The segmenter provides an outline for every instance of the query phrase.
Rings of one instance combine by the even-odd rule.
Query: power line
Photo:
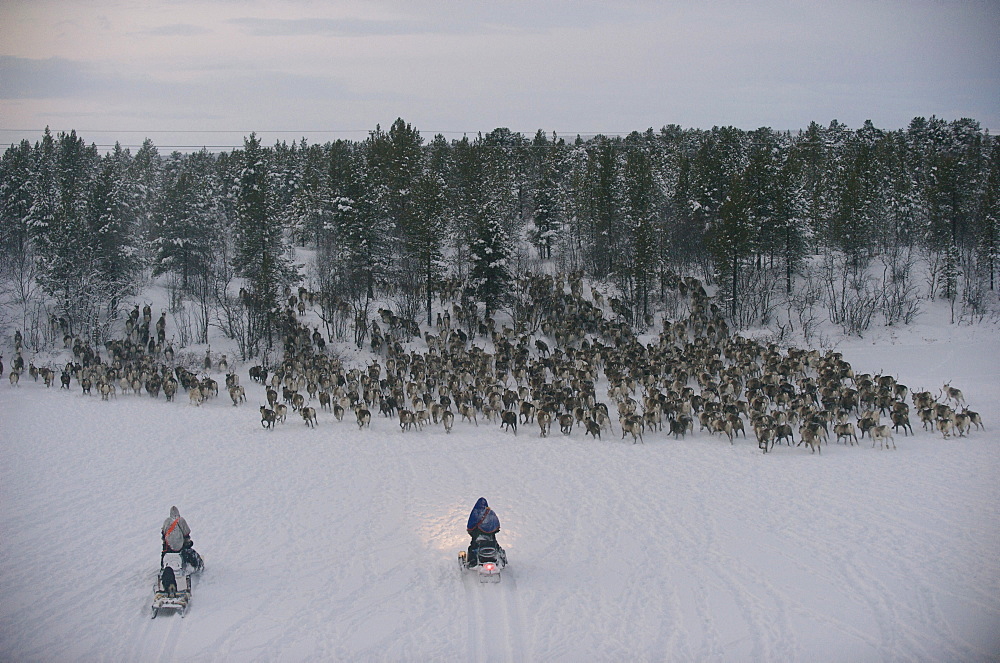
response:
[[[264,129],[242,130],[221,129],[217,130],[166,129],[150,130],[102,129],[72,128],[67,129],[47,127],[51,133],[62,133],[74,131],[78,134],[90,133],[135,134],[233,134],[248,135],[252,133],[261,134],[318,134],[371,133],[376,129],[322,129],[300,130],[278,130]],[[496,127],[490,130],[438,130],[413,128],[425,135],[441,134],[472,135],[491,133],[497,129],[507,129],[512,132],[527,136],[540,130],[547,135],[554,133],[561,136],[576,135],[626,136],[635,133],[643,134],[647,130],[611,131],[565,131],[536,129],[529,132],[512,130],[508,127]],[[26,129],[0,128],[0,132],[17,133],[43,133],[45,129]]]

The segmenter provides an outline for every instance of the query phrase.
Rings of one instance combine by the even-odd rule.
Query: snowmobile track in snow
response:
[[[469,620],[469,642],[472,650],[468,659],[482,663],[502,662],[514,663],[525,660],[524,642],[520,607],[514,577],[509,571],[503,570],[500,583],[482,583],[474,570],[461,572],[467,598],[467,612]]]
[[[149,619],[146,614],[147,623],[140,637],[135,640],[133,649],[126,660],[159,661],[165,662],[175,660],[175,651],[180,640],[183,623],[182,618],[178,612],[173,610],[162,610],[156,619]],[[146,612],[151,609],[147,605]]]

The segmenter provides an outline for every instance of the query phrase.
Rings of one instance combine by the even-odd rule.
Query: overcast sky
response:
[[[0,145],[26,137],[35,142],[47,124],[54,131],[75,129],[90,143],[136,145],[148,136],[160,147],[241,145],[243,136],[254,130],[269,144],[276,140],[364,139],[369,131],[402,117],[429,139],[439,132],[450,138],[505,127],[531,135],[538,129],[565,135],[627,132],[673,124],[704,129],[717,125],[795,129],[836,119],[854,128],[869,119],[883,129],[905,128],[913,116],[972,117],[994,133],[1000,129],[1000,4],[997,0],[745,1],[620,0],[615,2],[539,0],[373,0],[268,2],[253,0],[0,0]]]

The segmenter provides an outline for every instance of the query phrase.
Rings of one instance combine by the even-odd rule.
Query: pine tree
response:
[[[117,318],[119,308],[126,296],[136,293],[136,277],[143,265],[139,252],[136,210],[136,188],[130,174],[131,160],[127,152],[116,145],[114,151],[102,159],[100,170],[91,186],[87,200],[86,217],[87,235],[93,240],[90,249],[93,270],[97,279],[94,288],[106,307],[107,317],[112,320]]]
[[[34,178],[37,171],[35,152],[27,139],[18,144],[10,146],[0,161],[0,283],[9,283],[10,294],[23,314],[19,327],[24,330],[25,342],[36,347],[41,341],[30,333],[29,317],[31,308],[36,304],[38,267],[35,261],[35,249],[30,230],[30,218],[34,201]]]
[[[986,178],[978,214],[978,226],[976,230],[978,255],[979,263],[988,275],[990,291],[996,290],[996,279],[997,263],[1000,258],[1000,141],[993,139]]]
[[[636,318],[646,319],[650,313],[650,287],[658,267],[659,255],[656,237],[658,233],[660,201],[659,190],[655,179],[651,160],[638,134],[632,134],[625,142],[626,147],[619,186],[622,191],[621,218],[624,228],[622,267],[619,272],[622,289],[631,304]]]
[[[224,239],[226,235],[226,222],[214,156],[204,149],[184,157],[175,153],[168,163],[163,177],[164,190],[154,214],[151,233],[153,238],[152,275],[173,274],[176,285],[172,291],[171,307],[179,307],[182,299],[190,297],[198,304],[198,335],[195,342],[207,342],[211,309],[216,303],[217,288],[223,288],[229,269],[226,264],[227,248]]]
[[[260,341],[266,338],[268,348],[273,347],[273,332],[279,305],[279,294],[283,286],[292,282],[294,272],[285,255],[282,227],[277,217],[267,155],[255,133],[245,140],[236,203],[236,229],[234,265],[237,275],[245,279],[246,286],[243,301],[248,313],[249,333],[247,347],[248,356],[256,356]]]
[[[477,299],[484,302],[487,317],[492,316],[505,302],[512,278],[509,261],[510,255],[510,242],[505,232],[500,213],[485,207],[480,212],[475,229],[475,233],[470,246],[472,264],[470,282]]]
[[[38,259],[41,270],[39,280],[44,290],[54,298],[56,309],[65,321],[65,328],[70,334],[78,333],[97,339],[100,331],[93,307],[101,295],[94,289],[99,277],[94,268],[93,251],[94,239],[89,233],[85,218],[88,193],[99,159],[95,146],[87,147],[74,131],[68,134],[60,133],[56,141],[51,141],[48,132],[43,138],[39,163],[39,188],[32,214],[32,229],[37,239]]]
[[[586,179],[583,185],[580,208],[590,255],[588,260],[589,270],[598,279],[606,278],[617,270],[622,248],[621,232],[622,227],[619,216],[620,209],[619,174],[621,150],[617,141],[598,135],[588,152]]]
[[[555,244],[563,223],[563,213],[560,186],[559,157],[558,146],[535,140],[535,149],[541,151],[543,155],[539,168],[539,175],[535,185],[533,200],[533,231],[530,236],[542,259],[552,259],[552,249]]]
[[[151,139],[146,138],[132,159],[128,176],[134,185],[134,196],[135,214],[138,235],[141,239],[138,243],[141,256],[144,262],[149,262],[154,258],[151,254],[154,222],[163,192],[163,161]]]
[[[435,288],[443,272],[443,251],[446,203],[445,184],[439,174],[427,169],[412,182],[411,195],[413,199],[411,215],[405,227],[404,248],[407,260],[412,264],[405,267],[409,272],[420,275],[421,287],[425,296],[425,306],[428,325],[432,324],[432,304]]]
[[[303,138],[298,150],[299,160],[297,167],[300,173],[289,204],[286,210],[286,226],[292,229],[298,242],[318,246],[323,227],[330,222],[332,197],[329,184],[329,157],[320,145],[307,146]]]

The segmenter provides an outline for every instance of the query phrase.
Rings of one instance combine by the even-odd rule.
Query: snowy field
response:
[[[195,408],[181,394],[176,402],[124,394],[109,402],[23,379],[18,387],[0,386],[0,661],[1000,661],[1000,335],[995,328],[920,324],[875,338],[843,340],[838,348],[858,371],[891,373],[907,386],[936,391],[950,379],[982,415],[987,430],[949,441],[919,428],[913,437],[896,436],[896,451],[831,443],[814,456],[803,447],[782,446],[763,456],[752,438],[734,443],[699,432],[680,440],[654,432],[637,446],[615,434],[594,442],[581,431],[540,439],[534,425],[524,425],[516,437],[482,421],[478,427],[457,421],[450,436],[438,425],[404,434],[395,420],[375,416],[369,431],[320,411],[318,428],[310,431],[297,417],[269,432],[261,427],[257,408],[264,391],[240,370],[249,401],[238,409],[224,396]],[[163,518],[177,504],[208,567],[196,580],[190,612],[149,618]],[[468,510],[483,495],[497,511],[510,564],[499,585],[481,585],[456,567]]]

